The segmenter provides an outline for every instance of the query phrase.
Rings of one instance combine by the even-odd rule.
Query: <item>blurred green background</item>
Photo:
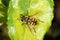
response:
[[[54,0],[54,6],[55,4],[54,9],[54,18],[52,22],[52,24],[49,30],[46,34],[44,38],[44,40],[60,40],[60,0]],[[6,24],[7,20],[7,13],[9,2],[11,0],[0,0],[0,40],[10,40],[10,39],[8,35],[8,32],[7,29],[8,31],[7,26],[7,22]]]

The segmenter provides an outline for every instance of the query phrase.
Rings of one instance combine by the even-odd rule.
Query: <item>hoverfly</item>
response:
[[[22,16],[21,19],[21,21],[25,21],[27,23],[25,24],[36,25],[37,24],[37,20],[35,20],[35,19],[28,16],[29,17]]]
[[[37,20],[34,18],[29,17],[31,16],[22,16],[21,19],[22,22],[26,22],[26,25],[34,35],[36,32],[34,28],[34,25],[37,25]]]
[[[21,16],[21,20],[22,22],[26,22],[27,25],[32,33],[35,35],[36,31],[35,32],[34,26],[37,25],[38,21],[36,18],[36,16],[38,16],[38,14],[36,15],[28,16]]]

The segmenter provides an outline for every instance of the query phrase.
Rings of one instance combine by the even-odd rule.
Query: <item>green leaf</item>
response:
[[[11,39],[11,40],[43,40],[43,38],[46,32],[47,32],[51,25],[51,22],[53,18],[53,7],[54,5],[53,5],[53,2],[51,3],[48,1],[47,0],[11,0],[9,4],[9,9],[8,9],[8,32]],[[23,24],[23,22],[21,21],[21,17],[23,14],[24,16],[34,16],[38,21],[37,25],[34,26],[34,29],[35,29],[36,33],[35,34],[31,32],[28,26],[26,26],[26,24]],[[43,21],[42,23],[41,21]],[[52,0],[53,1],[53,0]],[[51,4],[52,4],[52,5]],[[31,27],[31,26],[30,27]]]

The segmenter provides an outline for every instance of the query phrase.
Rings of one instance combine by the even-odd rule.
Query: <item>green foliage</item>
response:
[[[6,14],[7,10],[6,10],[6,7],[2,4],[2,2],[0,3],[0,23],[2,22],[2,23],[5,23],[7,21],[7,14]],[[1,1],[1,0],[0,0]]]
[[[3,4],[7,7],[9,5],[9,1],[11,0],[1,0]]]

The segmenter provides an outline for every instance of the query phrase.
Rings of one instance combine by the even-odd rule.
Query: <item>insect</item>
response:
[[[36,19],[29,16],[22,16],[21,19],[22,22],[26,22],[27,26],[34,35],[36,32],[34,28],[35,25],[37,25],[37,20]]]
[[[31,32],[35,35],[36,31],[34,28],[36,24],[37,26],[38,22],[38,19],[37,18],[39,14],[34,14],[36,15],[28,16],[21,16],[21,21],[26,23],[28,28],[29,28]]]
[[[37,24],[37,20],[33,18],[32,19],[29,15],[28,17],[22,16],[21,19],[21,21],[27,22],[25,23],[31,25],[36,25]]]

